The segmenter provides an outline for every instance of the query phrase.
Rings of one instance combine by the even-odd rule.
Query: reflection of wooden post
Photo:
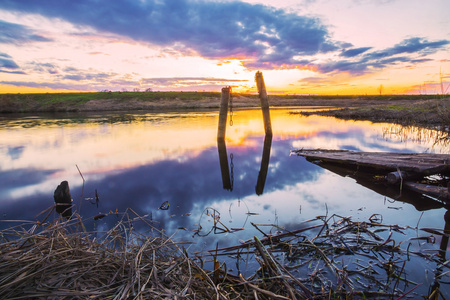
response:
[[[219,118],[218,130],[218,134],[217,138],[220,139],[224,139],[225,137],[227,121],[228,105],[229,100],[230,98],[230,94],[231,88],[229,87],[225,87],[223,88],[222,89],[221,100]]]
[[[261,72],[258,71],[255,76],[255,78],[261,103],[261,107],[263,115],[265,134],[268,135],[272,135],[272,132],[270,115],[268,99],[265,85],[263,77]]]
[[[263,194],[263,192],[267,175],[269,162],[271,147],[272,140],[272,136],[273,135],[269,134],[265,136],[264,143],[262,158],[261,163],[260,170],[258,175],[257,184],[255,188],[256,194],[259,195]]]
[[[445,223],[444,230],[444,234],[442,237],[442,238],[440,246],[440,254],[443,261],[447,260],[446,259],[446,253],[448,245],[450,232],[450,211],[446,211],[445,215],[444,216]]]
[[[229,169],[228,164],[228,159],[225,141],[222,137],[217,139],[220,164],[223,186],[224,189],[232,191],[232,186],[231,182]]]

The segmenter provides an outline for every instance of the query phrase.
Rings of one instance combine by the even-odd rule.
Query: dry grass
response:
[[[99,239],[94,238],[86,231],[80,218],[75,217],[68,221],[61,219],[48,223],[35,223],[27,230],[22,228],[9,229],[2,232],[3,240],[0,247],[0,299],[10,299],[50,298],[55,299],[161,299],[186,298],[211,299],[220,297],[220,293],[204,271],[191,261],[177,244],[155,232],[140,233],[133,229],[133,223],[148,221],[128,211],[116,225]],[[149,223],[149,229],[153,229]]]
[[[319,218],[324,224],[310,226],[308,220],[299,226],[303,229],[287,231],[277,235],[266,235],[260,228],[265,225],[252,224],[266,236],[261,239],[255,237],[242,245],[209,251],[211,253],[189,257],[184,248],[152,227],[152,221],[138,215],[130,209],[118,219],[115,226],[101,236],[87,232],[80,217],[75,214],[70,220],[60,219],[50,222],[44,221],[27,223],[0,232],[0,299],[278,299],[367,298],[401,297],[413,292],[419,285],[408,280],[406,263],[412,255],[440,264],[438,269],[443,280],[447,279],[448,262],[442,262],[439,252],[432,256],[401,249],[393,239],[392,233],[407,230],[396,225],[390,226],[377,223],[375,219],[368,222],[354,222],[347,218],[336,216]],[[233,276],[227,272],[225,263],[218,263],[222,255],[237,257],[239,261],[244,255],[254,255],[260,267],[251,277]],[[215,270],[207,271],[201,267],[206,259],[213,259]],[[356,265],[339,264],[345,257],[356,258]],[[383,230],[391,231],[387,239],[382,238],[376,233]],[[142,228],[142,224],[148,229],[139,233],[135,228]],[[316,232],[315,236],[308,238],[303,234]],[[293,275],[296,271],[302,270],[300,274]]]

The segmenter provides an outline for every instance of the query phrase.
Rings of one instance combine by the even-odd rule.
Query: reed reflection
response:
[[[444,262],[446,261],[446,254],[448,247],[449,238],[450,232],[450,212],[447,210],[444,216],[445,225],[444,228],[444,233],[441,240],[440,247],[440,255],[443,263]]]
[[[441,287],[441,283],[444,277],[443,274],[443,268],[446,264],[446,254],[448,246],[450,230],[450,212],[447,210],[444,216],[445,225],[444,230],[441,241],[439,255],[441,264],[436,268],[435,273],[434,280],[429,289],[428,299],[438,299],[440,293]]]

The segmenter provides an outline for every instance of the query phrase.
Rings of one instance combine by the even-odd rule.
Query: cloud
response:
[[[46,88],[55,89],[75,90],[82,91],[92,91],[92,85],[88,84],[72,84],[57,82],[37,82],[17,81],[0,81],[0,84],[10,85],[20,87]]]
[[[80,1],[63,0],[59,1],[38,0],[8,1],[0,2],[0,9],[10,10],[27,13],[41,14],[47,17],[63,19],[77,25],[89,26],[99,31],[108,32],[128,37],[138,41],[142,41],[168,47],[182,46],[195,52],[204,57],[213,59],[233,57],[247,59],[243,62],[249,67],[274,68],[285,66],[295,66],[297,62],[295,57],[301,55],[312,55],[336,50],[339,48],[329,38],[328,29],[316,18],[302,16],[266,6],[234,1],[230,2],[182,0],[178,1],[157,1],[123,0],[100,2],[92,0]]]
[[[0,53],[0,57],[9,58],[13,58],[11,56],[5,53],[1,52]]]
[[[42,73],[57,74],[59,73],[58,68],[58,67],[53,64],[49,63],[32,62],[30,63],[33,67],[33,71]]]
[[[0,70],[1,73],[17,74],[26,74],[25,72],[21,71],[12,71]]]
[[[40,35],[36,34],[32,30],[25,26],[18,24],[7,22],[0,20],[0,43],[13,44],[21,44],[29,42],[46,42],[51,40]]]
[[[117,76],[117,73],[102,73],[104,72],[96,73],[90,73],[78,72],[80,73],[73,74],[69,74],[62,76],[62,79],[65,79],[79,81],[88,80],[92,82],[103,82],[101,83],[107,82],[107,80]]]
[[[86,74],[81,72],[76,74],[57,75],[58,80],[54,82],[38,82],[16,81],[0,81],[0,84],[11,85],[21,87],[46,88],[82,91],[103,90],[126,90],[135,88],[139,89],[152,88],[153,90],[168,91],[188,91],[211,90],[219,90],[223,85],[235,82],[247,82],[247,80],[241,80],[217,78],[187,77],[163,78],[150,78],[131,80],[126,79],[123,77],[119,77],[114,73],[96,73]]]
[[[225,83],[242,82],[247,82],[248,80],[229,79],[221,78],[197,77],[174,77],[170,78],[145,78],[141,80],[141,84],[151,84],[161,86],[185,85],[190,85],[194,83],[198,84],[205,83],[214,83],[221,84]]]
[[[26,74],[22,71],[16,70],[20,68],[11,58],[11,56],[5,53],[0,52],[0,71],[1,73],[18,74]]]
[[[18,69],[19,67],[13,60],[2,58],[0,56],[0,68],[14,69]]]
[[[450,44],[450,40],[443,40],[435,41],[431,42],[423,38],[417,37],[413,37],[404,40],[398,44],[393,47],[380,51],[375,51],[367,54],[366,59],[378,59],[388,57],[395,55],[409,53],[415,53],[423,55],[427,54],[431,54],[436,52],[442,49],[446,46]]]
[[[414,64],[428,61],[431,59],[423,58],[426,55],[432,54],[438,51],[443,50],[450,44],[449,40],[428,41],[427,39],[418,37],[406,39],[392,47],[377,51],[367,52],[372,48],[366,47],[347,50],[340,55],[349,59],[334,61],[329,61],[325,63],[317,64],[318,71],[322,73],[341,72],[347,72],[358,75],[370,72],[376,69],[380,69],[400,63],[410,63]]]
[[[365,52],[371,49],[373,47],[359,47],[361,48],[357,48],[346,50],[343,51],[340,56],[347,57],[352,57],[360,55],[360,54]]]
[[[450,41],[445,39],[433,41],[420,37],[410,37],[391,47],[379,50],[369,46],[353,48],[351,44],[344,41],[332,41],[327,27],[317,18],[297,14],[267,6],[236,1],[211,1],[181,0],[177,1],[141,0],[120,0],[104,2],[93,0],[76,1],[64,0],[58,1],[44,0],[40,1],[28,0],[15,1],[11,0],[0,1],[0,9],[23,13],[39,14],[46,17],[62,19],[85,29],[91,28],[95,31],[89,34],[107,33],[118,35],[130,39],[163,47],[165,53],[176,53],[180,55],[198,55],[210,59],[228,59],[233,58],[241,60],[243,66],[249,69],[283,69],[308,68],[324,74],[346,72],[356,76],[382,69],[389,66],[401,64],[417,64],[430,60],[427,56],[447,48]],[[44,37],[36,34],[29,28],[21,25],[0,21],[0,38],[0,42],[17,43],[28,41],[49,41]],[[187,83],[196,84],[202,81],[201,86],[215,84],[216,80],[212,81],[191,78],[143,78],[142,83],[159,84],[164,87],[171,82],[182,85]],[[335,54],[333,59],[326,61],[317,61],[315,55],[324,53]],[[76,80],[90,79],[77,74],[69,74],[63,79]],[[43,68],[52,74],[59,74],[56,69]],[[93,56],[101,53],[92,51]]]
[[[315,77],[306,77],[298,81],[304,83],[318,84],[322,83],[326,83],[330,81],[329,78]]]

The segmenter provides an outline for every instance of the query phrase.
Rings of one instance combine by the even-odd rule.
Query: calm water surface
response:
[[[449,153],[448,147],[435,142],[435,131],[406,131],[389,124],[372,124],[368,122],[343,121],[322,117],[304,117],[291,113],[301,109],[271,109],[273,139],[265,141],[262,113],[258,110],[242,110],[233,112],[233,126],[228,126],[225,143],[217,145],[218,111],[105,115],[67,115],[14,117],[8,116],[0,118],[0,215],[2,228],[15,224],[9,220],[33,220],[39,213],[53,204],[53,191],[62,180],[68,180],[75,205],[82,202],[80,214],[87,219],[100,213],[123,212],[129,207],[141,215],[151,215],[157,226],[176,239],[192,242],[191,251],[214,249],[218,241],[220,247],[237,244],[259,234],[251,224],[273,224],[289,229],[296,229],[301,222],[323,215],[351,216],[353,220],[366,221],[374,213],[382,215],[384,223],[415,227],[427,227],[443,229],[445,209],[409,204],[377,193],[356,183],[354,179],[340,176],[307,161],[302,157],[290,155],[290,150],[305,148],[344,149],[362,151]],[[213,223],[205,213],[215,211],[219,213],[221,222],[228,227],[246,229],[233,233],[210,233]],[[108,229],[115,221],[115,214],[95,222],[97,230]],[[94,204],[95,189],[99,195],[98,207]],[[158,209],[165,202],[170,205],[167,210]],[[277,228],[265,226],[264,230],[275,232]],[[200,224],[202,228],[199,235],[194,235]],[[414,235],[431,235],[418,231]],[[85,179],[84,189],[82,194],[83,181],[80,171]]]

